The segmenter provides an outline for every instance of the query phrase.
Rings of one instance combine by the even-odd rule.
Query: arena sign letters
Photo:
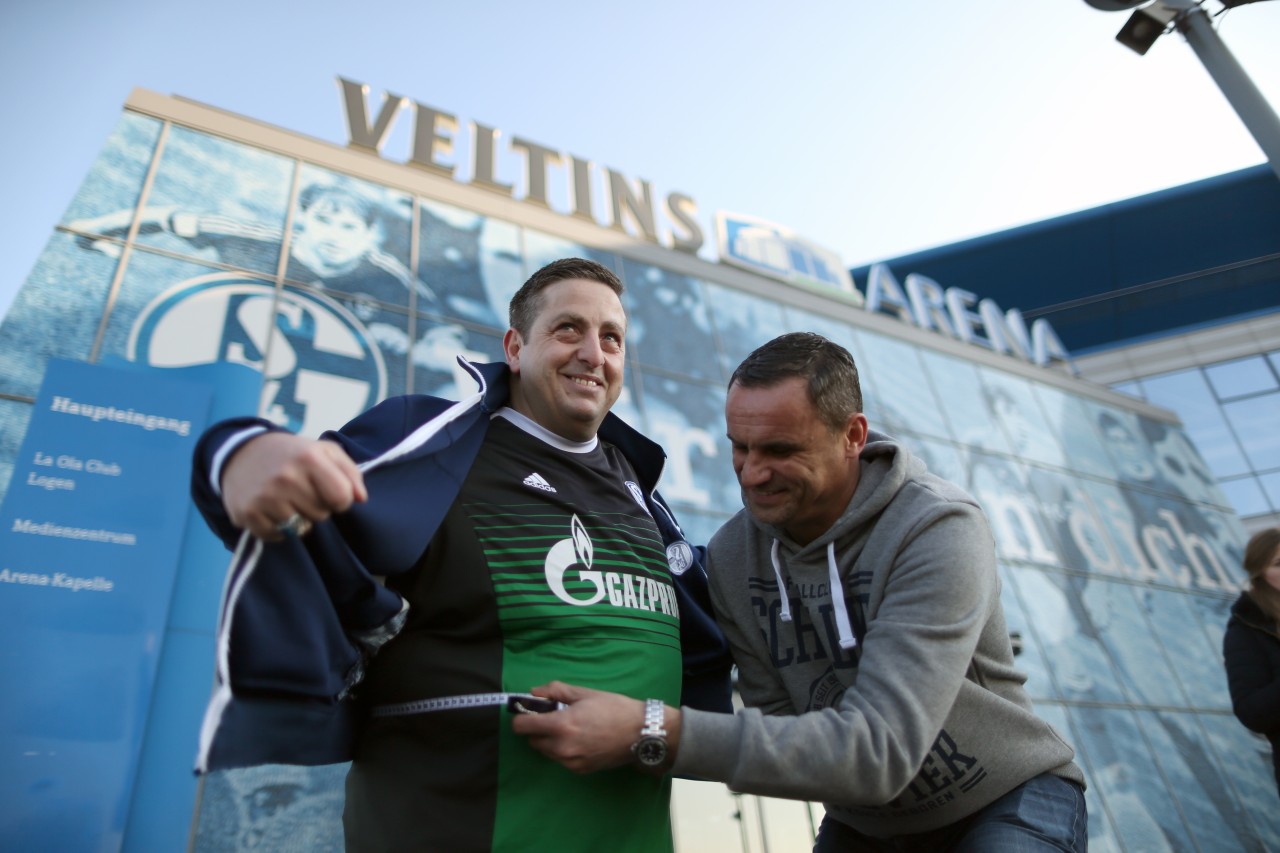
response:
[[[1070,356],[1050,324],[1040,317],[1028,328],[1018,309],[1004,311],[994,302],[957,287],[945,288],[926,276],[910,273],[901,286],[885,264],[872,266],[864,293],[860,293],[836,253],[809,241],[778,225],[742,215],[717,212],[715,218],[719,256],[724,262],[792,284],[811,284],[833,288],[869,311],[889,313],[913,325],[1045,367],[1056,359],[1071,367]],[[455,115],[387,91],[371,121],[367,85],[339,77],[351,146],[380,154],[398,114],[409,107],[415,115],[408,163],[453,180],[457,178],[457,162],[451,162],[461,123]],[[524,159],[523,202],[550,209],[548,178],[553,168],[569,163],[568,215],[595,222],[593,163],[515,135],[511,137],[506,150]],[[633,181],[614,169],[605,169],[611,216],[607,227],[660,244],[657,213],[650,181]],[[471,183],[514,199],[516,185],[502,182],[497,174],[501,129],[470,121]],[[681,192],[668,193],[663,206],[668,221],[667,240],[672,248],[695,255],[705,243],[694,200]]]
[[[526,192],[522,201],[549,209],[548,178],[552,167],[569,163],[572,179],[570,194],[571,216],[596,222],[593,206],[593,163],[517,136],[511,136],[508,149],[524,157]],[[455,178],[457,165],[446,160],[453,155],[459,122],[456,116],[415,101],[410,105],[414,115],[413,143],[408,163],[449,178]],[[339,77],[351,146],[379,153],[399,112],[411,104],[407,97],[385,93],[375,119],[370,123],[367,100],[368,86]],[[630,222],[640,238],[659,244],[658,220],[650,181],[632,181],[614,169],[606,169],[611,218],[609,227],[627,234],[626,222]],[[501,182],[496,173],[502,130],[471,121],[472,172],[470,183],[509,196],[514,196],[514,185]],[[696,201],[681,192],[668,193],[663,205],[669,223],[668,236],[671,248],[695,255],[705,240],[696,218]]]
[[[1019,309],[1004,311],[991,299],[979,299],[973,292],[956,287],[944,288],[935,281],[921,274],[909,273],[901,286],[887,265],[875,264],[869,269],[865,305],[867,311],[888,313],[927,331],[933,331],[1041,366],[1047,366],[1054,360],[1062,361],[1075,372],[1068,352],[1047,320],[1038,317],[1029,329]]]

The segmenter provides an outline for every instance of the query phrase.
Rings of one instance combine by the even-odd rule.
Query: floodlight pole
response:
[[[1174,24],[1183,35],[1266,156],[1273,171],[1280,179],[1280,119],[1219,36],[1204,10],[1197,4],[1188,9],[1181,9]],[[1165,5],[1177,8],[1183,4],[1166,1]]]

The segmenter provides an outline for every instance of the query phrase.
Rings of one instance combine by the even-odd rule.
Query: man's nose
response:
[[[597,367],[604,363],[604,351],[598,338],[594,336],[586,336],[580,344],[577,355],[580,360],[592,367]]]
[[[759,486],[767,482],[771,476],[771,472],[766,464],[756,455],[748,453],[741,458],[741,464],[736,468],[740,485],[747,487]]]

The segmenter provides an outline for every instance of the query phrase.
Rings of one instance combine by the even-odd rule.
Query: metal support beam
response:
[[[1175,20],[1175,25],[1185,38],[1264,153],[1273,171],[1280,179],[1280,119],[1224,43],[1201,7],[1196,6],[1181,13]]]

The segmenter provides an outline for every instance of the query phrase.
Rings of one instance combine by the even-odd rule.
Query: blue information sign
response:
[[[52,361],[37,399],[0,516],[0,681],[6,696],[0,704],[0,826],[7,843],[33,842],[41,850],[114,850],[120,847],[189,509],[188,482],[192,448],[208,417],[213,392],[208,384],[184,381],[161,372],[109,368],[68,361]]]

